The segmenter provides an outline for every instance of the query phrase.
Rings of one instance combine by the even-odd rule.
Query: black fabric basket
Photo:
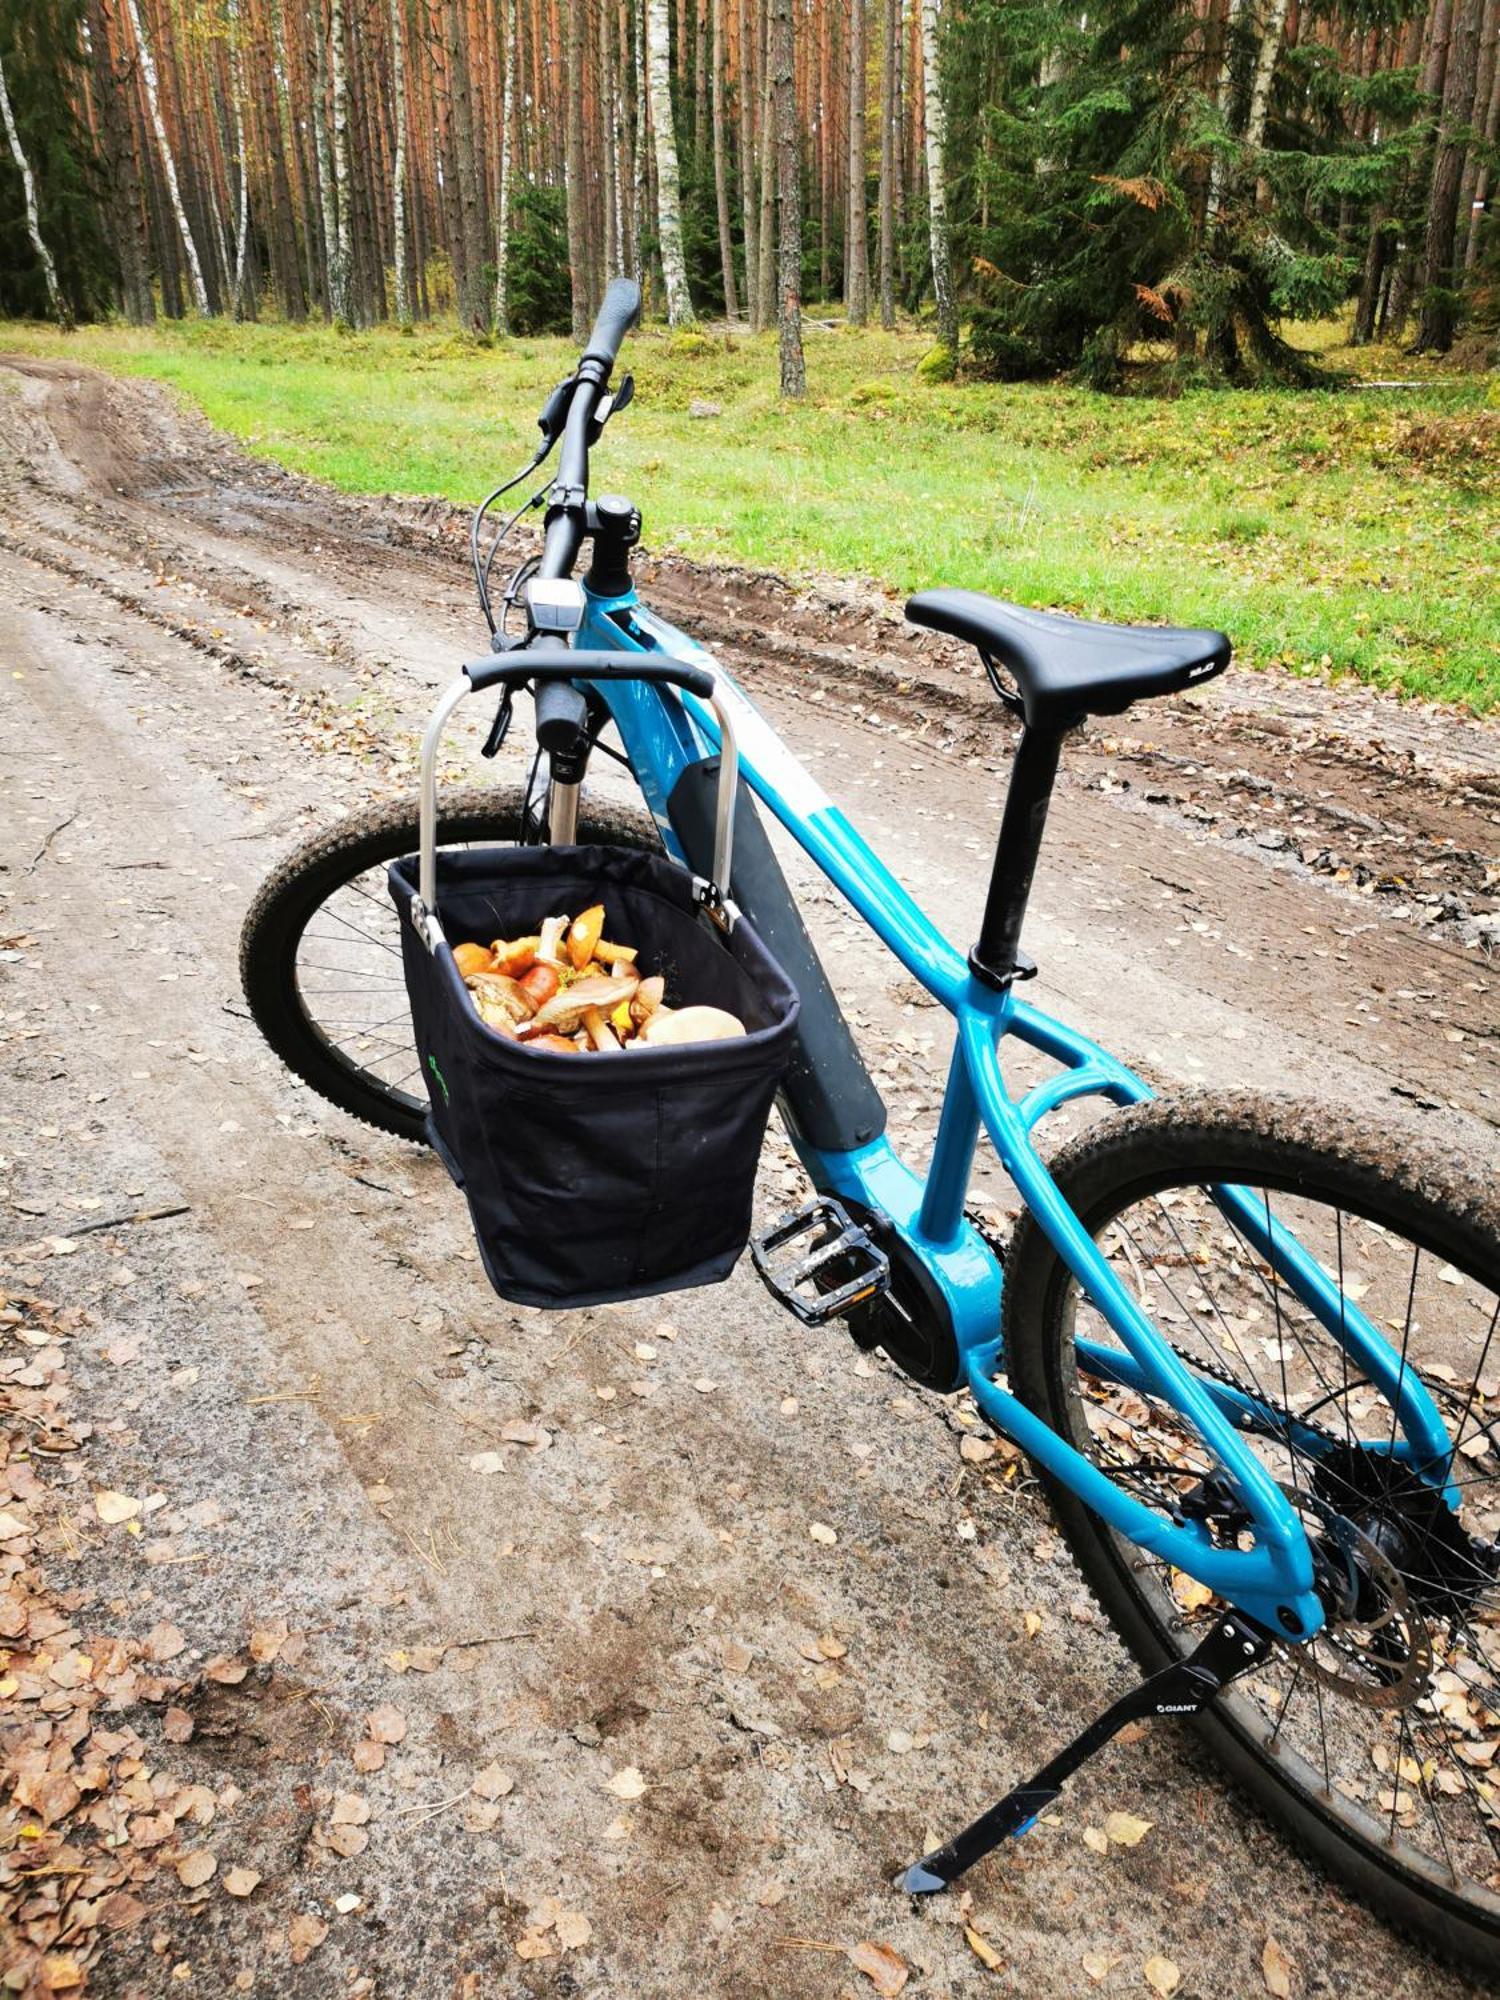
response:
[[[798,1010],[797,993],[746,919],[737,917],[726,935],[702,910],[690,874],[660,857],[626,848],[588,846],[469,850],[441,855],[436,872],[437,914],[446,941],[431,948],[422,933],[418,857],[401,859],[389,869],[390,890],[400,913],[405,971],[418,1049],[430,1099],[429,1129],[435,1148],[466,1195],[486,1274],[503,1299],[546,1308],[580,1307],[719,1281],[728,1275],[748,1241],[756,1166],[779,1081],[790,1057]],[[638,947],[642,971],[665,976],[667,1004],[711,1004],[738,1014],[749,1032],[743,1039],[571,1056],[512,1042],[483,1023],[453,959],[452,944],[534,934],[549,914],[575,915],[596,902],[605,906],[605,935]]]

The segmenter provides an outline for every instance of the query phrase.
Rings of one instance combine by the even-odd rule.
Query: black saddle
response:
[[[1218,675],[1229,664],[1232,643],[1222,631],[1104,624],[1016,606],[980,593],[957,588],[920,592],[908,601],[905,615],[914,622],[973,644],[1014,678],[1026,726],[1044,732],[1060,731],[1090,715],[1120,713],[1136,700],[1179,691]]]

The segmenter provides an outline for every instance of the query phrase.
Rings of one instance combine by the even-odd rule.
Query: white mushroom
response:
[[[676,1009],[657,1008],[641,1030],[638,1039],[639,1044],[651,1047],[743,1037],[747,1032],[743,1022],[735,1015],[719,1008],[699,1005]]]

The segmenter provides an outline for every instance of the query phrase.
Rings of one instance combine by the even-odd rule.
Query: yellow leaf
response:
[[[249,1897],[259,1885],[262,1878],[257,1870],[238,1866],[228,1870],[223,1877],[223,1886],[229,1895],[241,1899]]]
[[[1104,1830],[1110,1841],[1123,1847],[1132,1848],[1138,1845],[1152,1828],[1153,1823],[1139,1818],[1129,1813],[1116,1811],[1108,1814],[1104,1822]]]
[[[1181,1974],[1176,1964],[1161,1955],[1153,1955],[1143,1965],[1143,1974],[1148,1985],[1164,2000],[1169,2000],[1180,1984]]]
[[[972,1925],[966,1925],[964,1931],[965,1939],[973,1953],[989,1970],[998,1971],[1003,1970],[1005,1962],[991,1944]]]
[[[108,1489],[100,1489],[94,1493],[94,1505],[100,1520],[109,1525],[116,1525],[132,1520],[142,1512],[142,1502],[134,1497]]]
[[[195,1888],[203,1885],[213,1876],[217,1868],[217,1857],[209,1850],[199,1848],[184,1854],[176,1865],[177,1877],[184,1887]]]
[[[909,1979],[909,1970],[902,1958],[889,1946],[866,1941],[848,1948],[847,1955],[851,1963],[869,1979],[882,2000],[891,2000],[902,1992]]]
[[[1263,1976],[1267,1992],[1278,2000],[1288,2000],[1292,1990],[1290,1961],[1275,1937],[1268,1936],[1263,1949],[1262,1958]]]
[[[638,1768],[632,1765],[621,1768],[608,1780],[608,1789],[621,1800],[632,1801],[641,1798],[647,1790],[646,1782]]]

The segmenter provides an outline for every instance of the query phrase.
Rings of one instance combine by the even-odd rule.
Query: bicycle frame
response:
[[[1235,1429],[1278,1423],[1245,1392],[1195,1376],[1160,1335],[1059,1192],[1032,1141],[1036,1125],[1059,1105],[1091,1094],[1124,1106],[1153,1096],[1145,1082],[1098,1045],[1015,996],[983,984],[715,660],[697,643],[641,605],[633,590],[606,598],[587,591],[578,648],[661,654],[714,671],[732,716],[742,779],[906,969],[955,1018],[957,1034],[934,1146],[925,1177],[905,1164],[884,1135],[850,1152],[826,1152],[792,1136],[815,1187],[881,1213],[927,1271],[951,1314],[965,1386],[989,1420],[1128,1539],[1204,1584],[1266,1628],[1294,1639],[1308,1639],[1324,1622],[1310,1547],[1297,1512]],[[1008,1176],[1124,1350],[1078,1342],[1097,1372],[1162,1398],[1185,1416],[1214,1455],[1254,1523],[1251,1549],[1216,1548],[1202,1523],[1169,1521],[1125,1492],[999,1384],[1002,1275],[997,1259],[963,1211],[980,1132],[986,1132]],[[1244,1189],[1216,1188],[1219,1207],[1307,1309],[1336,1315],[1342,1339],[1397,1413],[1401,1455],[1458,1501],[1448,1477],[1451,1443],[1433,1399],[1355,1304]],[[718,748],[718,726],[707,704],[636,681],[591,684],[613,716],[635,777],[671,854],[686,859],[666,808],[676,780]],[[1010,1035],[1059,1063],[1058,1071],[1016,1101],[1006,1087],[999,1050]],[[1298,1431],[1297,1443],[1315,1453],[1324,1447],[1318,1433]]]

